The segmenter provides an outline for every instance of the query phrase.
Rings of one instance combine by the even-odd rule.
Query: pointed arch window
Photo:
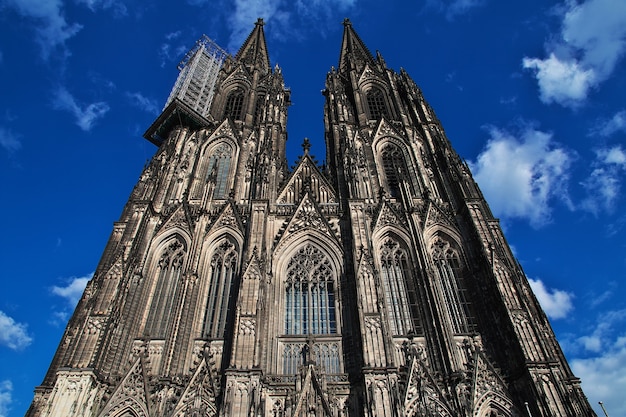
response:
[[[185,253],[185,247],[180,240],[176,239],[164,249],[158,262],[156,284],[149,310],[148,318],[146,323],[145,332],[148,336],[156,338],[164,338],[166,334],[171,318],[174,314],[176,290],[180,281]]]
[[[218,199],[224,199],[227,195],[227,188],[229,181],[229,175],[232,156],[232,149],[230,145],[226,143],[222,143],[215,149],[209,159],[209,164],[208,168],[207,181],[214,183],[215,187],[214,186],[213,198]]]
[[[392,335],[405,335],[411,332],[421,334],[422,330],[417,303],[417,298],[408,258],[407,251],[394,239],[387,237],[380,247],[381,279],[384,292],[385,306]]]
[[[327,256],[316,247],[308,243],[300,249],[290,260],[287,267],[285,314],[285,333],[289,335],[332,334],[337,332],[335,308],[335,295],[334,291],[335,273]]]
[[[444,307],[450,320],[452,326],[453,332],[457,334],[470,332],[469,306],[466,300],[464,287],[461,272],[461,265],[459,256],[457,251],[447,240],[437,237],[434,241],[431,247],[432,254],[439,278],[439,282],[444,300]]]
[[[238,259],[238,255],[235,243],[229,239],[225,239],[216,249],[211,258],[210,269],[209,291],[205,311],[202,333],[204,338],[223,338],[225,333],[226,325],[233,302],[234,288]]]
[[[238,88],[230,92],[226,100],[224,112],[224,118],[230,118],[233,120],[242,120],[243,107],[244,99],[244,92],[242,88]]]
[[[381,155],[382,163],[389,194],[394,198],[401,198],[401,186],[402,182],[406,182],[409,186],[411,192],[414,191],[408,174],[408,170],[404,156],[401,149],[396,144],[388,143],[383,149]]]
[[[388,116],[388,113],[384,94],[381,88],[373,87],[368,90],[366,94],[366,98],[367,106],[369,114],[369,119],[378,120],[384,116]]]

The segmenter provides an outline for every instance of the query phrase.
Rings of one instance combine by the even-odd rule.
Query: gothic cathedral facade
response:
[[[326,166],[318,167],[305,140],[303,154],[290,171],[286,159],[286,124],[290,95],[279,66],[271,67],[261,19],[236,55],[220,61],[210,105],[204,115],[174,98],[145,135],[159,148],[141,175],[113,231],[100,262],[69,323],[48,372],[26,416],[35,417],[186,417],[419,417],[595,416],[556,340],[549,323],[468,168],[452,148],[436,116],[407,72],[390,70],[380,54],[372,55],[346,19],[338,64],[326,76],[324,109]]]

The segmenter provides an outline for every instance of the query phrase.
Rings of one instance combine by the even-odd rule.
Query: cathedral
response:
[[[388,68],[380,53],[372,54],[346,18],[337,63],[326,75],[324,113],[326,164],[318,165],[305,138],[302,154],[290,170],[286,157],[286,125],[290,96],[280,66],[271,64],[261,18],[234,57],[229,55],[207,38],[202,38],[179,65],[180,75],[164,109],[144,135],[158,150],[144,169],[112,231],[100,261],[64,333],[50,367],[26,415],[30,417],[492,417],[595,416],[565,358],[548,321],[465,162],[455,153],[436,115],[409,74]]]

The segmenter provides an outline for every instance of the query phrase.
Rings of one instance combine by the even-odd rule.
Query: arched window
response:
[[[310,243],[300,249],[290,260],[287,267],[285,312],[285,333],[289,335],[328,334],[336,333],[335,297],[334,290],[335,274],[329,260],[324,253]]]
[[[383,91],[379,88],[373,87],[367,91],[366,96],[367,105],[369,114],[369,119],[377,120],[384,116],[388,116],[388,113],[386,105]]]
[[[392,198],[401,198],[401,181],[406,181],[409,185],[411,192],[413,191],[410,178],[404,156],[400,148],[392,143],[388,143],[384,147],[382,151],[381,157],[387,185],[387,190]]]
[[[226,143],[222,143],[215,149],[210,157],[209,162],[207,178],[207,182],[213,182],[215,185],[213,194],[213,198],[218,199],[226,198],[227,194],[227,188],[229,181],[229,176],[232,154],[232,149],[230,145]]]
[[[405,335],[413,332],[418,334],[422,333],[417,303],[417,299],[406,250],[396,241],[388,237],[384,241],[380,248],[381,278],[384,294],[386,310],[392,335]]]
[[[224,118],[230,118],[233,120],[242,120],[243,105],[244,99],[244,92],[241,88],[237,88],[230,93],[227,97],[224,112]]]
[[[210,271],[209,291],[205,311],[202,334],[204,338],[223,338],[230,309],[232,302],[231,298],[235,295],[233,289],[236,281],[235,277],[236,275],[238,255],[235,243],[226,238],[223,243],[218,246],[211,258]]]
[[[183,244],[180,240],[176,239],[164,249],[158,262],[156,284],[149,310],[148,318],[146,323],[145,332],[148,336],[156,338],[164,338],[171,318],[174,313],[176,290],[180,280],[185,252],[185,248]]]
[[[465,295],[465,289],[462,281],[460,260],[457,252],[447,240],[437,237],[434,241],[431,247],[432,254],[439,278],[439,282],[444,300],[444,307],[449,317],[454,333],[466,333],[470,332],[469,323],[469,310]]]

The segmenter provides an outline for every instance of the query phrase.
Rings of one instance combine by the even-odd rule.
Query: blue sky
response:
[[[549,317],[574,371],[594,407],[602,400],[612,416],[626,415],[626,240],[625,236],[626,124],[626,3],[622,0],[501,1],[491,0],[387,0],[192,0],[162,3],[133,0],[0,0],[0,216],[3,228],[0,251],[0,417],[23,415],[32,399],[33,388],[41,382],[76,301],[97,264],[109,234],[144,164],[156,149],[141,136],[159,112],[177,76],[176,63],[203,33],[234,53],[259,17],[263,17],[271,61],[281,66],[294,103],[289,112],[289,158],[293,163],[305,136],[310,138],[319,161],[324,160],[322,90],[327,70],[338,62],[343,17],[350,17],[357,32],[372,51],[380,50],[390,68],[406,68],[435,110],[456,150],[467,160]]]

